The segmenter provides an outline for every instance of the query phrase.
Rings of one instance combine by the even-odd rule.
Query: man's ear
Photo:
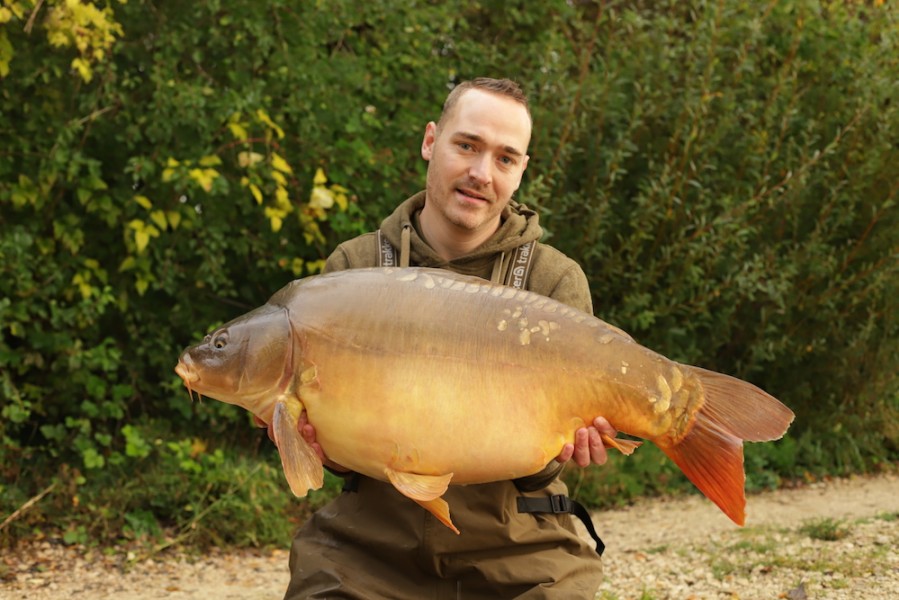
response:
[[[433,150],[437,134],[437,125],[432,121],[427,124],[422,142],[421,153],[423,159],[429,162],[433,154]]]
[[[515,187],[514,192],[518,190],[524,173],[527,167],[529,159],[529,155],[524,155],[522,159],[521,170],[518,177],[518,181]]]

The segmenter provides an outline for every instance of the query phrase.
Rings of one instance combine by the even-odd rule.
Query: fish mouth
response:
[[[192,384],[196,383],[200,378],[198,373],[189,366],[182,357],[179,361],[174,370],[182,379],[191,399],[193,399],[194,391],[192,387]],[[203,398],[198,391],[197,394],[198,399]]]
[[[193,383],[199,380],[199,375],[181,360],[175,367],[175,371],[182,379],[187,384]]]

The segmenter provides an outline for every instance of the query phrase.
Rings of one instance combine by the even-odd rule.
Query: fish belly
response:
[[[572,441],[575,430],[603,414],[620,430],[647,438],[671,428],[670,416],[646,399],[658,388],[657,378],[650,377],[652,393],[643,391],[646,367],[652,362],[670,370],[672,363],[632,342],[625,334],[595,318],[544,297],[467,280],[445,279],[433,272],[402,279],[380,271],[344,272],[327,286],[296,296],[303,300],[291,306],[291,319],[302,348],[296,372],[304,373],[301,397],[328,458],[357,471],[382,479],[384,468],[423,474],[454,473],[452,483],[465,484],[520,477],[537,472],[558,454],[564,443]],[[369,290],[364,299],[358,297],[358,289]]]

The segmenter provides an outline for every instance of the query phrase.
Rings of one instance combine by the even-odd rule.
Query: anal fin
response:
[[[323,484],[323,466],[321,460],[310,444],[305,441],[297,429],[297,421],[291,417],[286,405],[282,402],[276,402],[273,418],[273,431],[275,440],[281,459],[283,469],[291,490],[297,497],[304,497],[310,489],[320,489]]]

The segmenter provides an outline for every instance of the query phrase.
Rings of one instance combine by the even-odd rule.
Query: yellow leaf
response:
[[[290,207],[288,191],[282,187],[277,187],[275,193],[276,204],[280,207],[285,209]]]
[[[123,272],[131,269],[136,266],[136,262],[134,256],[127,256],[122,262],[119,267],[119,272]]]
[[[5,30],[0,30],[0,77],[6,77],[9,73],[9,66],[14,54],[13,48],[7,37]]]
[[[261,205],[263,200],[263,196],[261,190],[256,184],[250,183],[249,186],[251,192],[257,203]]]
[[[150,210],[152,207],[152,203],[146,196],[140,195],[135,195],[134,200],[141,206],[147,210]]]
[[[327,178],[322,168],[318,168],[315,173],[313,181],[314,185],[318,186],[322,186],[327,182]]]
[[[179,161],[171,157],[170,156],[167,160],[166,167],[171,168],[172,168],[176,167],[180,165]]]
[[[339,207],[341,211],[346,211],[348,207],[348,199],[346,195],[347,194],[339,193],[335,195],[335,200]]]
[[[281,228],[283,224],[283,218],[287,213],[283,210],[272,207],[266,207],[264,210],[264,214],[270,219],[271,227],[273,232],[278,232]]]
[[[173,168],[167,168],[163,170],[162,177],[163,182],[169,182],[173,177],[175,172]]]
[[[138,219],[134,219],[129,222],[129,228],[134,229],[138,231],[143,231],[146,226],[143,220]]]
[[[278,185],[287,187],[287,180],[283,174],[277,171],[272,171],[271,174],[272,177]]]
[[[273,121],[271,119],[265,111],[259,108],[256,113],[258,118],[275,131],[279,139],[283,138],[285,134],[283,130]]]
[[[326,262],[323,258],[319,260],[306,262],[307,269],[310,274],[314,274],[320,272],[324,269]]]
[[[295,276],[299,277],[302,273],[304,264],[304,259],[297,257],[292,260],[291,265],[291,270]]]
[[[279,171],[289,175],[293,173],[292,169],[286,161],[277,153],[273,152],[271,160],[273,167]]]
[[[139,295],[143,296],[147,289],[149,284],[149,280],[142,278],[140,278],[136,281],[135,286]]]
[[[232,134],[237,140],[242,141],[246,140],[249,136],[245,128],[237,123],[229,123],[228,127]]]
[[[202,169],[194,168],[189,171],[189,176],[197,182],[206,192],[210,192],[212,188],[213,182],[220,174],[214,169]]]
[[[73,277],[72,282],[73,284],[77,285],[81,294],[83,299],[87,300],[92,294],[94,289],[89,283],[89,277],[84,277],[80,272]]]
[[[74,59],[71,64],[72,68],[75,69],[86,83],[90,82],[92,78],[92,71],[89,61],[79,57]]]
[[[259,153],[246,151],[238,152],[238,163],[242,168],[246,168],[252,166],[256,164],[264,159],[263,155]]]
[[[332,207],[334,203],[334,196],[332,192],[326,188],[322,187],[314,187],[311,194],[309,205],[313,208],[328,209]]]
[[[199,164],[202,166],[209,167],[221,165],[222,163],[221,159],[215,155],[203,156],[199,161]]]
[[[144,230],[139,230],[135,232],[135,241],[137,248],[139,254],[145,249],[149,242],[150,237],[148,233]]]
[[[168,222],[164,211],[161,210],[151,211],[150,216],[151,220],[160,228],[158,229],[164,230],[167,228]]]
[[[176,211],[166,211],[166,216],[169,224],[172,229],[177,229],[181,221],[181,216],[180,212]]]

